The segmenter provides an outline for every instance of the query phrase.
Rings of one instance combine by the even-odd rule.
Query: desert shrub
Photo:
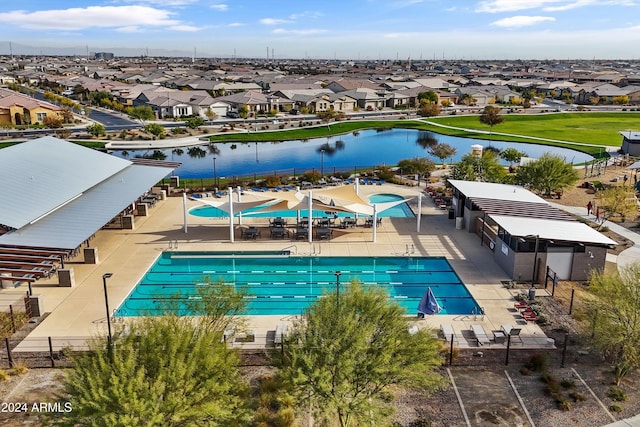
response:
[[[26,374],[29,370],[27,366],[23,363],[21,362],[17,362],[16,364],[15,362],[13,369],[12,368],[12,373],[16,375],[21,375]]]
[[[548,369],[549,365],[549,356],[546,354],[540,353],[536,353],[530,356],[525,365],[525,367],[535,372],[544,372]]]
[[[288,408],[283,408],[278,411],[273,423],[274,427],[290,427],[294,425],[295,421],[295,412],[293,408],[287,407]]]
[[[615,401],[621,402],[626,401],[627,397],[627,395],[625,391],[621,389],[617,388],[612,388],[607,392],[607,397]]]
[[[517,301],[525,301],[528,299],[528,295],[524,293],[519,293],[513,297]]]
[[[586,397],[581,393],[577,391],[573,391],[569,393],[569,397],[573,399],[575,402],[579,402],[587,400],[586,399]]]
[[[535,373],[526,367],[522,367],[519,372],[523,375],[526,376],[534,375],[532,374]]]
[[[8,381],[10,377],[8,373],[5,370],[1,369],[0,370],[0,381]]]
[[[565,411],[570,411],[572,408],[571,402],[565,399],[560,399],[557,401],[557,405],[558,409]]]
[[[417,419],[419,420],[412,421],[409,425],[409,427],[430,427],[432,426],[432,422],[429,420],[421,419]]]
[[[612,412],[616,412],[617,413],[622,412],[622,407],[616,404],[613,404],[609,406],[609,410]]]
[[[561,387],[567,389],[576,387],[575,386],[575,382],[571,379],[563,378],[560,382]]]

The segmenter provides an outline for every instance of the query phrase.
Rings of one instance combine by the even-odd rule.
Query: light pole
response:
[[[336,271],[334,274],[336,277],[336,306],[339,307],[340,286],[340,279],[341,273],[340,271]]]
[[[325,150],[323,149],[321,149],[321,174],[322,178],[324,175],[323,171],[324,167],[324,156]]]
[[[213,171],[214,183],[214,187],[218,188],[217,180],[216,163],[216,156],[213,156]]]
[[[107,318],[108,334],[108,349],[111,350],[112,338],[111,323],[107,289],[107,279],[112,277],[113,273],[106,273],[102,275],[104,292],[105,301],[105,305]]]

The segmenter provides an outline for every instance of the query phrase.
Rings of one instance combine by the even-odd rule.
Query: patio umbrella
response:
[[[442,309],[437,302],[435,296],[432,291],[430,287],[428,287],[426,292],[423,296],[418,305],[418,312],[421,313],[430,315],[437,314]]]

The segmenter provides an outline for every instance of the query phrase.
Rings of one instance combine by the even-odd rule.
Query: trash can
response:
[[[463,229],[464,225],[464,218],[462,217],[457,217],[456,220],[456,224],[455,228],[458,230],[459,230]]]
[[[448,219],[454,219],[455,217],[455,210],[452,208],[451,207],[448,211]]]
[[[534,287],[530,287],[528,291],[528,299],[531,300],[535,300],[536,294],[536,289]]]

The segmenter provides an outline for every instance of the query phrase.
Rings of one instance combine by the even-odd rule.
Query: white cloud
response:
[[[226,4],[220,3],[222,4],[215,4],[210,6],[212,9],[223,12],[223,11],[227,11],[229,8],[230,7]]]
[[[513,16],[511,17],[505,18],[492,22],[490,25],[501,27],[505,27],[509,28],[516,27],[521,27],[535,25],[543,22],[554,21],[556,19],[552,17],[538,16]]]
[[[495,13],[508,12],[531,9],[541,9],[544,11],[565,11],[590,6],[633,6],[636,4],[635,0],[530,0],[526,1],[522,0],[484,0],[479,2],[475,12]]]
[[[264,18],[259,20],[259,22],[264,25],[278,25],[288,23],[290,23],[290,21],[282,19],[270,18]]]
[[[248,24],[236,22],[234,22],[227,25],[229,27],[240,27],[245,26]]]
[[[295,35],[306,36],[320,34],[327,33],[327,30],[323,29],[317,29],[295,30],[290,30],[279,28],[272,31],[274,34],[285,35]]]
[[[61,10],[44,10],[35,12],[15,11],[0,13],[0,23],[31,29],[56,29],[73,31],[91,28],[171,27],[183,24],[178,20],[170,19],[171,12],[144,6],[92,6],[84,8],[72,8]]]
[[[166,7],[177,7],[184,6],[196,3],[200,0],[122,0],[122,2],[127,3],[131,3],[140,4],[144,3],[149,4]]]
[[[196,32],[202,30],[203,28],[190,25],[181,24],[179,25],[175,25],[168,28],[171,30],[183,32]]]
[[[305,11],[301,13],[293,14],[289,15],[289,19],[292,20],[297,20],[303,18],[319,18],[324,16],[325,15],[321,12],[313,11]]]

